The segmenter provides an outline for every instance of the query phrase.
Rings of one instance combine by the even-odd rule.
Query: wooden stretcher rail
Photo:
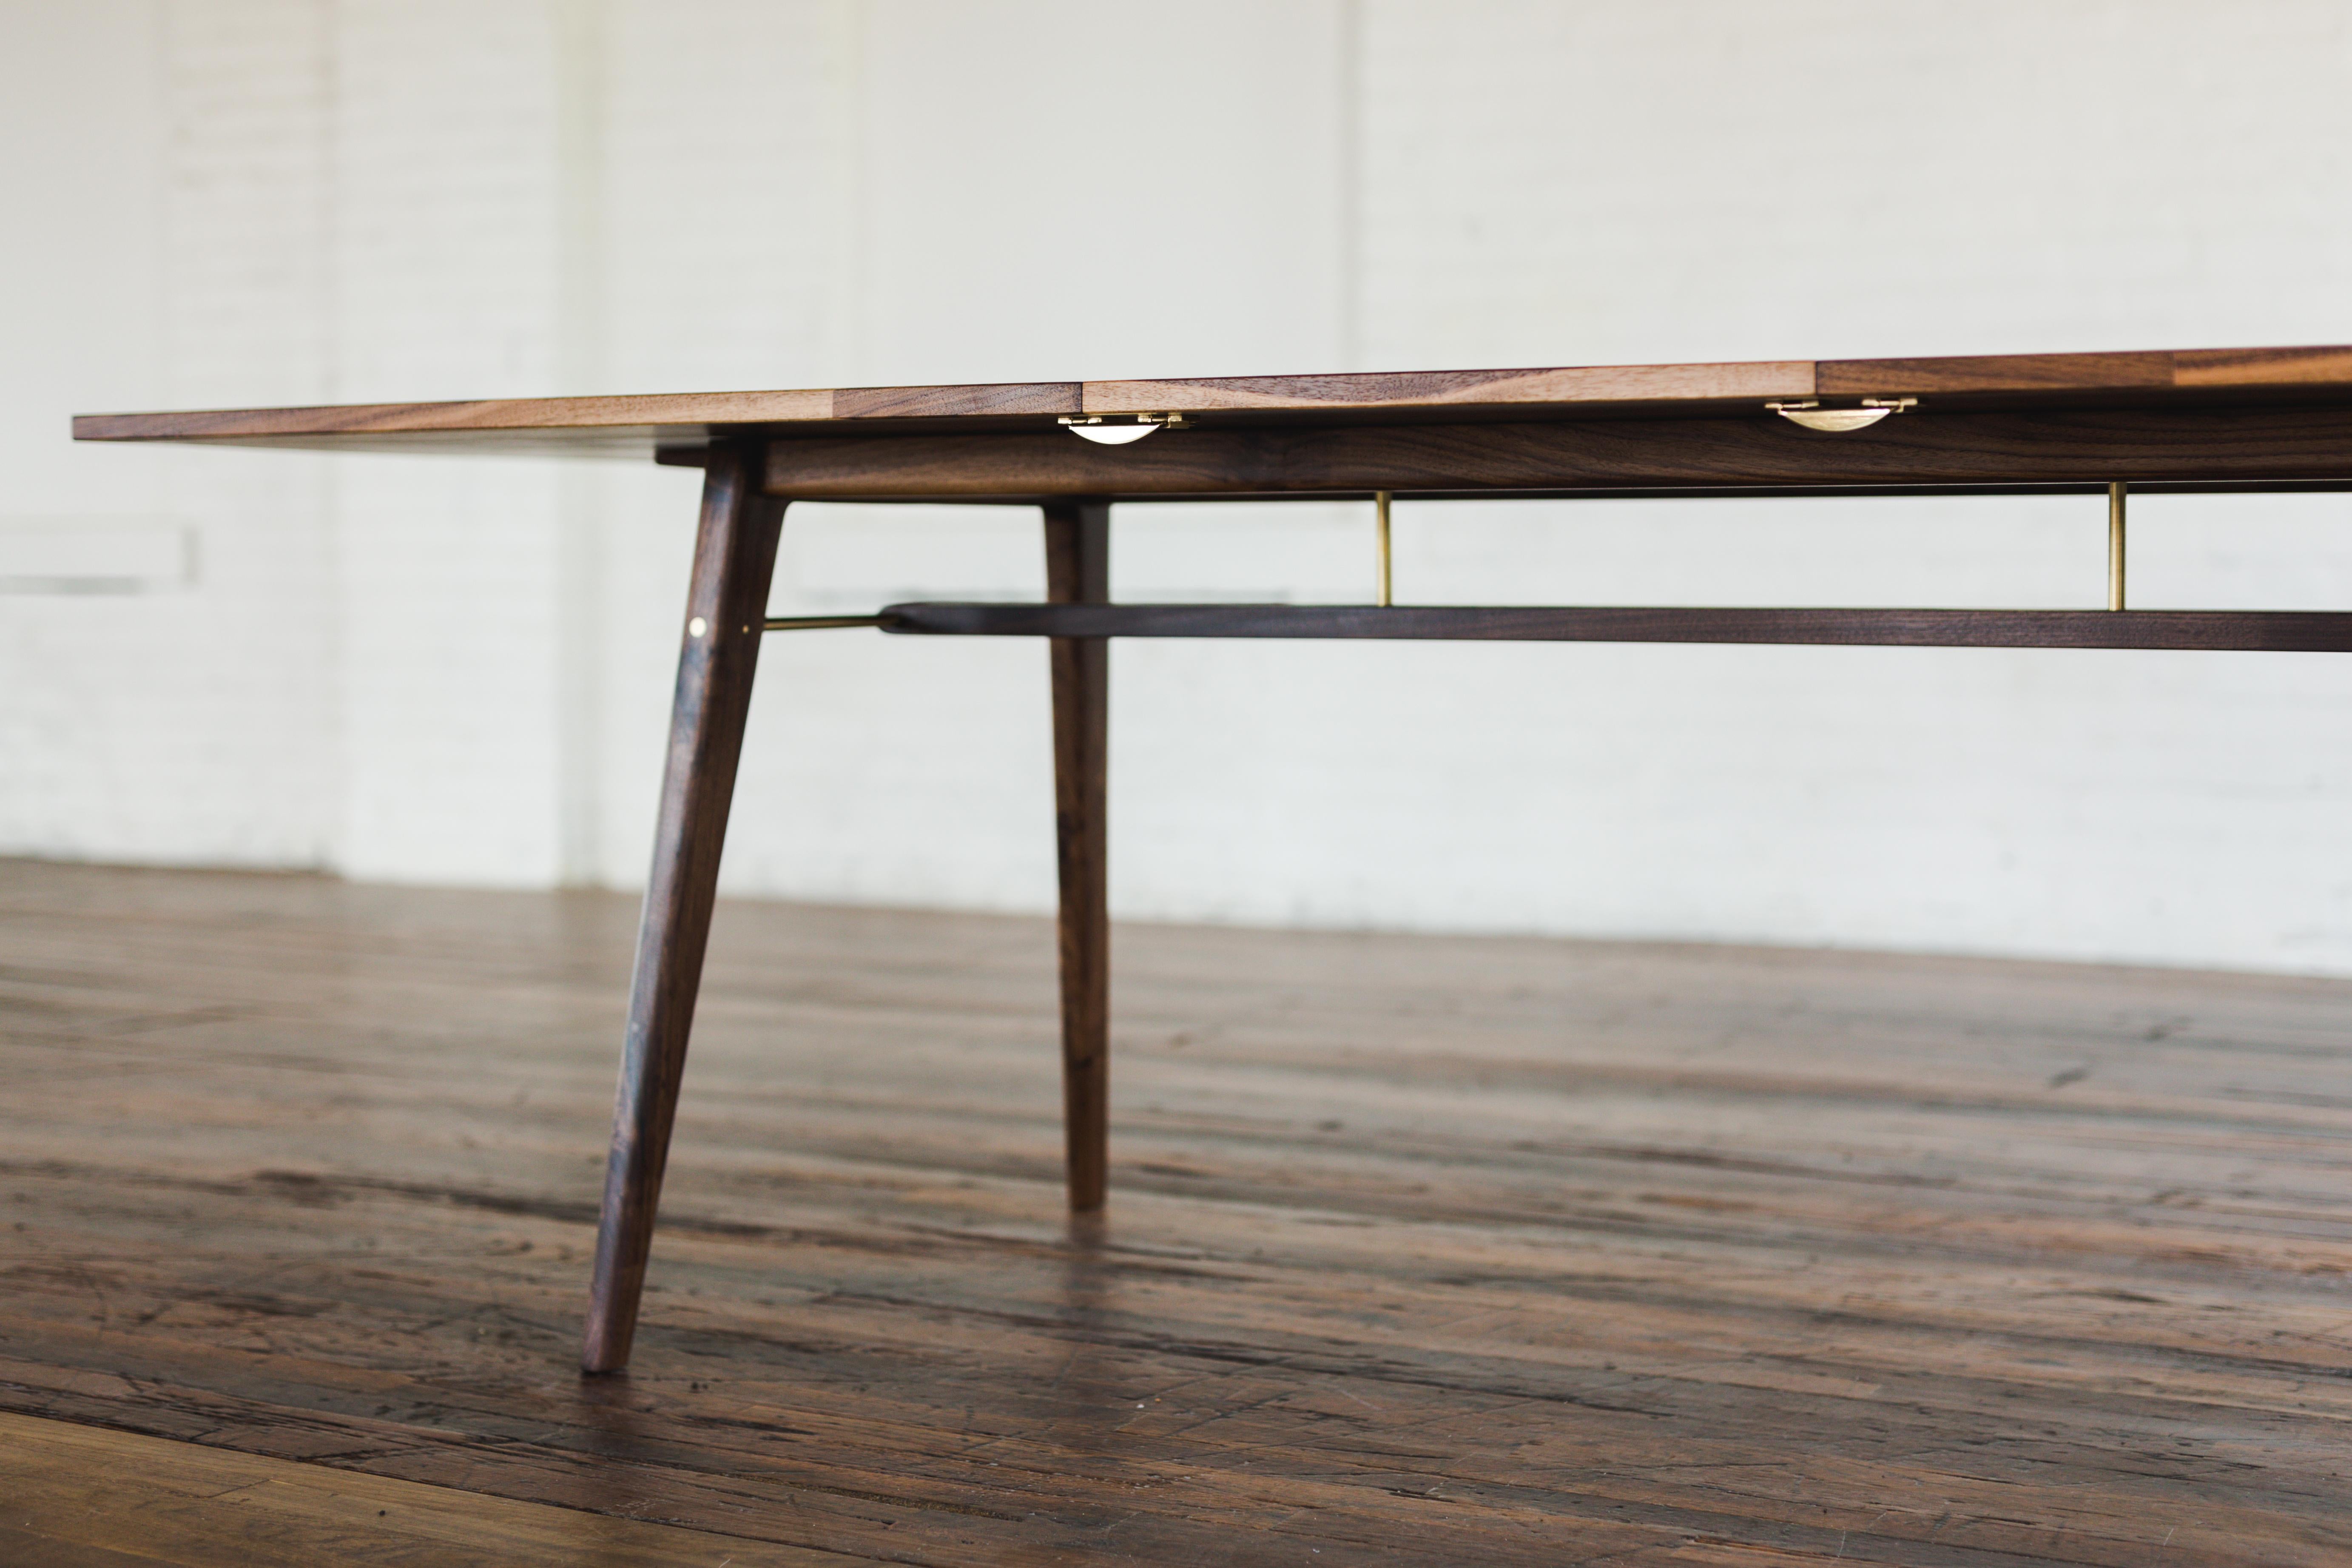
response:
[[[2020,610],[1828,608],[1370,606],[1202,604],[1125,605],[958,603],[933,602],[891,605],[875,619],[883,631],[903,635],[1021,637],[1555,641],[2352,652],[2352,612]]]

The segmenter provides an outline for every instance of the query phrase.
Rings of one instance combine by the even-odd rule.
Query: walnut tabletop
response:
[[[76,440],[193,442],[352,450],[636,458],[748,436],[945,436],[1051,430],[1062,416],[1176,414],[1205,428],[1296,426],[1321,428],[1401,424],[1660,418],[1761,414],[1766,402],[1918,398],[1923,407],[1957,411],[2210,406],[2252,400],[2352,402],[2352,346],[1818,360],[643,395],[77,416]]]

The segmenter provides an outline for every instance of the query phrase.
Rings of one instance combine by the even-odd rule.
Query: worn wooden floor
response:
[[[0,1561],[14,1564],[368,1563],[1671,1564],[2342,1564],[2352,1548],[2352,984],[1996,963],[1677,947],[1126,928],[1118,933],[1112,1212],[1076,1230],[1060,1215],[1049,930],[1033,920],[737,904],[721,910],[634,1373],[583,1384],[572,1367],[623,1001],[632,900],[364,889],[307,879],[0,866]]]

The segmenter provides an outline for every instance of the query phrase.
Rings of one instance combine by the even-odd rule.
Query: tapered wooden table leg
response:
[[[1108,642],[1100,638],[1051,639],[1059,879],[1059,942],[1067,1185],[1071,1209],[1081,1213],[1099,1210],[1105,1202],[1108,1155],[1108,943],[1107,904],[1107,777]],[[1048,600],[1056,603],[1108,602],[1108,502],[1053,503],[1045,509]]]
[[[652,868],[643,908],[583,1357],[587,1373],[617,1372],[628,1361],[713,907],[716,883],[784,505],[759,493],[763,453],[757,446],[721,446],[709,455]]]

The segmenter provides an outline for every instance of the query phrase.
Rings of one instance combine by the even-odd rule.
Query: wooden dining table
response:
[[[642,911],[582,1361],[587,1373],[619,1371],[629,1358],[715,899],[716,882],[760,646],[769,632],[861,626],[904,637],[1044,637],[1051,644],[1066,1183],[1074,1211],[1101,1208],[1107,1178],[1109,996],[1106,798],[1108,639],[1121,637],[1880,645],[2226,650],[2352,651],[2352,612],[2128,609],[2126,510],[2131,494],[2352,489],[2352,346],[1739,363],[627,395],[79,416],[74,437],[343,451],[624,458],[701,468],[704,479],[650,876]],[[2108,519],[2104,595],[2089,564],[2082,609],[1404,605],[1392,603],[1386,540],[1392,499],[1852,497],[2079,495]],[[793,500],[1029,505],[1043,512],[1047,590],[1043,603],[902,603],[859,615],[773,618],[766,606],[784,510]],[[1109,597],[1110,516],[1117,502],[1358,499],[1371,505],[1380,590],[1366,605],[1120,604]]]

